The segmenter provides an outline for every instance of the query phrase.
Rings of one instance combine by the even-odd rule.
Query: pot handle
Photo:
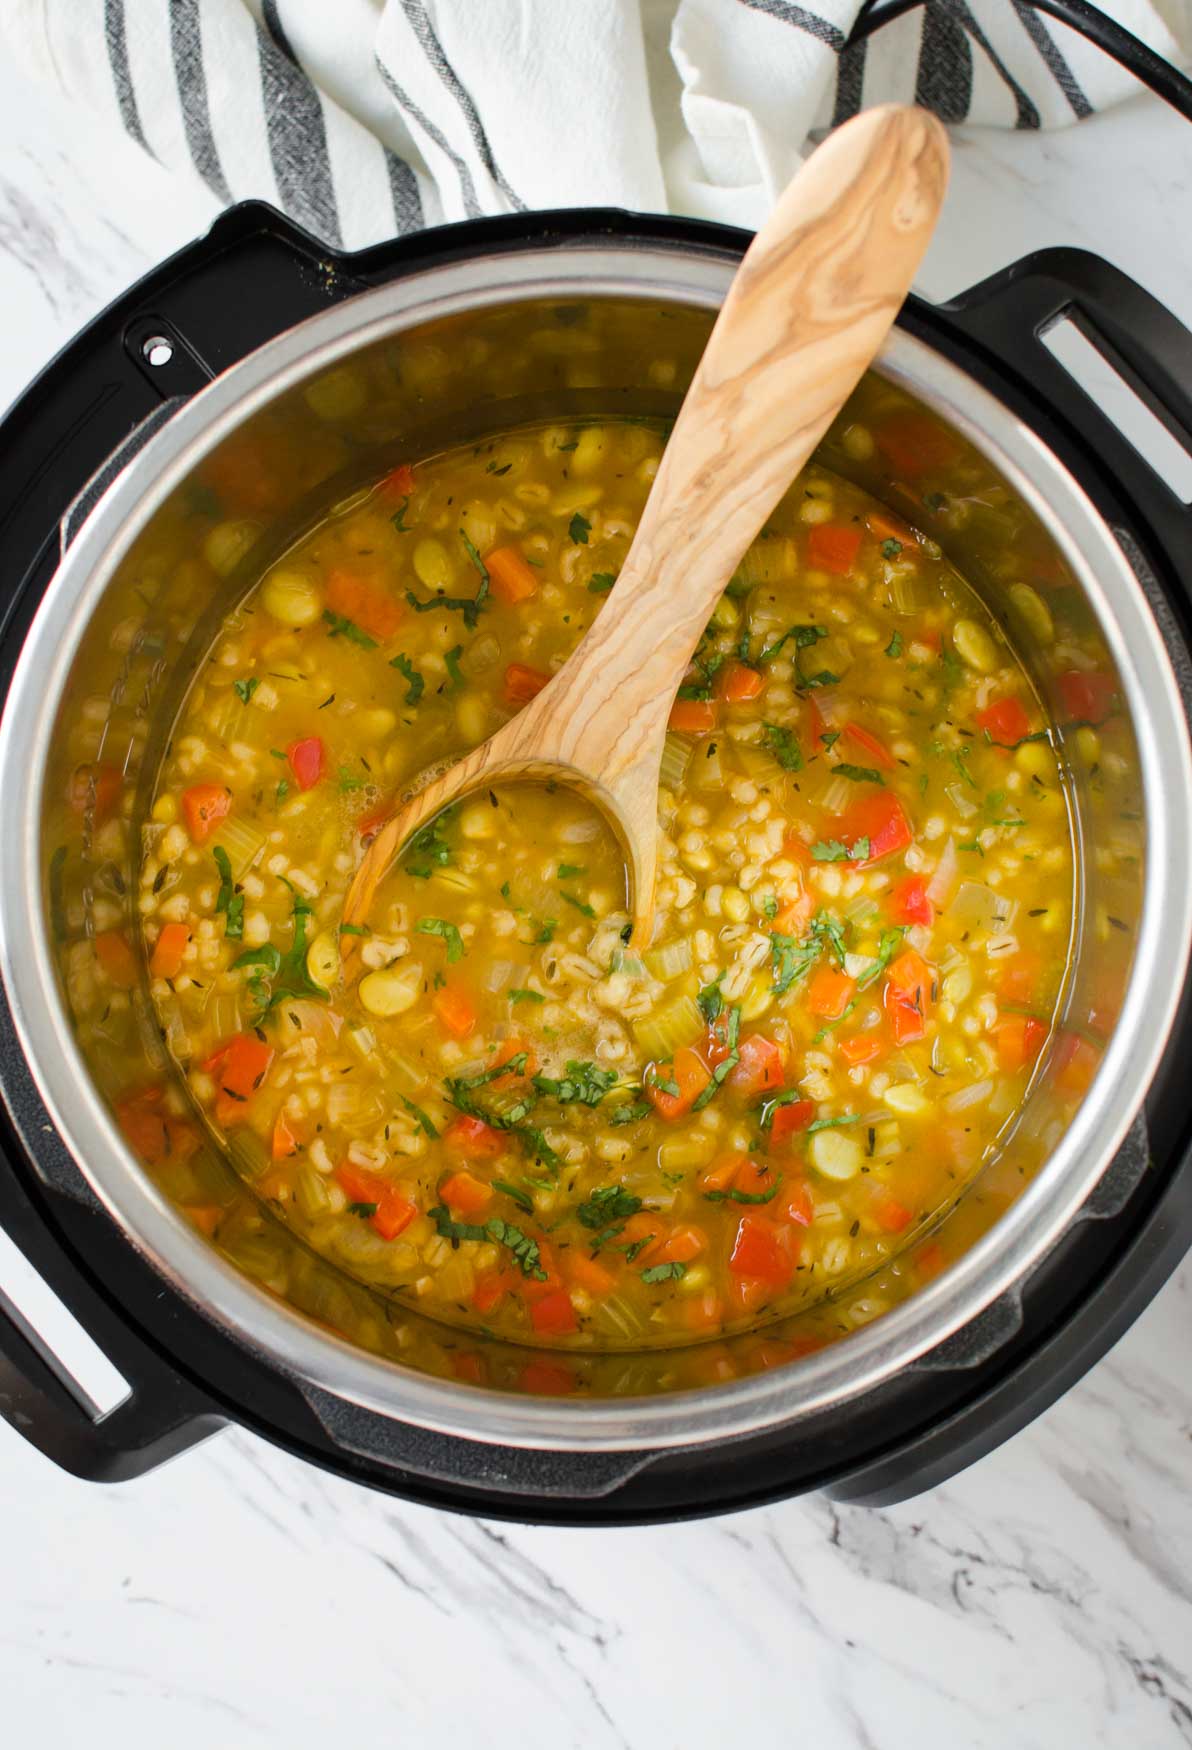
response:
[[[1187,557],[1192,508],[1180,498],[1042,340],[1048,330],[1066,319],[1072,323],[1172,436],[1192,456],[1192,334],[1168,309],[1124,272],[1094,254],[1073,247],[1036,251],[939,308],[943,317],[994,358],[1000,374],[1009,373],[1032,402],[1037,427],[1051,426],[1061,452],[1065,439],[1096,459],[1113,491],[1133,500],[1150,526],[1166,559],[1174,564],[1187,593],[1192,593],[1192,566]]]
[[[118,1483],[137,1477],[216,1432],[225,1421],[211,1401],[203,1397],[155,1352],[135,1340],[60,1247],[47,1237],[46,1225],[7,1162],[0,1161],[0,1225],[42,1280],[97,1345],[129,1387],[126,1397],[103,1413],[0,1285],[0,1417],[53,1462],[83,1480]]]

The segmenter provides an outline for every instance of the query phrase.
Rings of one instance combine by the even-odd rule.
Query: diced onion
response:
[[[942,1102],[945,1109],[951,1113],[966,1111],[987,1101],[993,1092],[994,1084],[992,1078],[985,1078],[946,1096]]]
[[[952,804],[956,812],[964,819],[969,819],[978,812],[977,806],[966,793],[964,788],[958,784],[953,784],[945,787],[945,794]]]
[[[959,885],[951,910],[952,918],[973,928],[993,934],[999,934],[1007,928],[1017,908],[1016,903],[983,883],[967,880]]]
[[[529,969],[527,963],[517,963],[507,960],[493,960],[486,969],[480,981],[482,988],[489,993],[498,994],[513,985],[521,987]]]
[[[959,872],[959,861],[953,838],[948,837],[936,869],[926,890],[927,896],[934,906],[941,908],[948,904]]]

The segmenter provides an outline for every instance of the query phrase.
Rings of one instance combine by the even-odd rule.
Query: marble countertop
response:
[[[1192,1745],[1192,1261],[1188,1263],[1113,1353],[1036,1425],[932,1495],[886,1511],[843,1508],[816,1497],[696,1525],[603,1533],[503,1527],[404,1506],[327,1476],[240,1432],[227,1432],[140,1482],[103,1490],[64,1476],[0,1424],[0,1685],[8,1744],[202,1747],[373,1741],[526,1750],[723,1746],[740,1733],[753,1750],[815,1742],[832,1750],[1060,1750],[1075,1744],[1149,1750]],[[215,208],[203,192],[178,185],[128,143],[0,72],[0,404],[109,297],[208,224]],[[1192,324],[1192,231],[1186,216],[1192,131],[1144,98],[1062,135],[962,137],[947,219],[923,280],[930,295],[947,295],[1033,248],[1068,242],[1118,261]]]

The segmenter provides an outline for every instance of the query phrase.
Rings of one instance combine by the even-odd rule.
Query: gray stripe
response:
[[[844,33],[830,21],[788,0],[739,0],[745,6],[806,32],[833,49],[838,54],[844,50],[847,41]]]
[[[282,31],[283,51],[273,32],[274,22],[281,29],[275,6],[267,5],[264,14],[268,31],[257,28],[260,75],[267,139],[277,187],[284,210],[331,246],[342,246],[342,235],[331,170],[322,106],[315,88],[288,52],[289,46]]]
[[[949,13],[930,5],[924,12],[916,80],[916,102],[931,110],[947,123],[961,123],[967,118],[971,105],[973,77],[972,49],[964,27]]]
[[[459,80],[439,43],[421,0],[402,0],[403,9],[413,32],[423,50],[445,87],[455,100],[463,115],[477,154],[487,171],[516,210],[527,211],[526,205],[508,183],[495,162],[487,136],[471,98]]]
[[[395,100],[429,137],[448,157],[454,166],[458,177],[465,211],[469,217],[480,217],[482,212],[470,173],[464,160],[457,155],[440,131],[397,83],[378,55],[374,60],[380,77]]]
[[[840,55],[837,65],[837,82],[832,127],[838,126],[858,113],[862,107],[864,78],[868,43],[863,37],[857,42],[847,45]]]
[[[107,53],[121,117],[125,130],[137,144],[148,150],[148,144],[142,128],[128,58],[124,4],[124,0],[104,0],[104,24]]]
[[[410,166],[404,161],[386,149],[384,155],[398,235],[424,228],[425,220],[417,180]]]
[[[274,44],[295,67],[300,65],[282,21],[278,7],[278,0],[263,0],[262,13],[265,26]]]
[[[199,0],[171,0],[169,11],[171,50],[186,139],[195,168],[220,201],[230,203],[233,197],[223,173],[211,127],[203,62]]]
[[[965,0],[938,0],[939,8],[954,13],[978,45],[984,52],[1014,97],[1017,109],[1016,128],[1038,130],[1041,124],[1038,110],[1028,95],[1018,83],[997,54]],[[933,0],[928,0],[928,12],[936,10]]]
[[[1056,81],[1077,118],[1082,119],[1095,112],[1045,22],[1025,0],[1012,0],[1019,19]]]

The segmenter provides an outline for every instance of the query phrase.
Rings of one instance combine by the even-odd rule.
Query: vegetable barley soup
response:
[[[127,1136],[151,1167],[197,1149],[201,1113],[253,1187],[318,1253],[439,1319],[542,1345],[614,1350],[685,1344],[819,1303],[877,1270],[951,1206],[1008,1129],[1050,1036],[1064,981],[1075,894],[1068,797],[1041,707],[1005,635],[931,540],[835,473],[814,465],[785,497],[714,613],[673,707],[659,797],[660,869],[654,942],[630,951],[624,865],[608,829],[575,794],[513,787],[471,797],[421,832],[380,889],[367,930],[340,931],[343,897],[364,845],[403,786],[431,761],[477,744],[535,695],[572,649],[612,589],[664,446],[660,427],[625,421],[519,429],[482,445],[400,465],[337,508],[268,570],[223,625],[188,695],[156,781],[138,881],[151,1001],[198,1113],[158,1082],[127,1092],[118,1109]],[[1077,666],[1062,681],[1091,762],[1113,687]],[[95,979],[118,990],[137,982],[136,945],[115,928],[95,937]],[[76,772],[77,804],[100,818],[119,794],[100,763]],[[205,533],[205,562],[226,572],[246,540],[242,524],[223,521]],[[1025,582],[1012,595],[1029,640],[1054,636],[1045,596]],[[1074,1034],[1063,1042],[1073,1087],[1087,1081],[1094,1048]],[[855,422],[839,441],[861,463],[875,451],[872,429]],[[192,1218],[218,1239],[221,1210],[195,1207]]]

